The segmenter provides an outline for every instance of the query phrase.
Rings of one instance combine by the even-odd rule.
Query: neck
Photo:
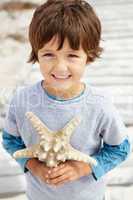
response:
[[[75,97],[81,94],[82,92],[85,88],[85,84],[80,82],[80,83],[73,85],[69,88],[65,90],[61,88],[52,87],[46,84],[46,86],[44,80],[42,85],[45,90],[51,95],[58,97],[64,100],[70,99]]]

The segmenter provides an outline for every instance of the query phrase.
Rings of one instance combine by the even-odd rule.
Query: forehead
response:
[[[59,40],[58,36],[54,36],[51,40],[44,45],[39,51],[58,51],[56,50],[60,51],[58,50],[59,44]],[[61,50],[64,49],[62,50],[71,51],[78,52],[82,50],[81,46],[80,48],[79,46],[79,50],[76,50],[72,49],[67,38],[65,38],[64,41],[62,48],[63,49],[59,49]]]

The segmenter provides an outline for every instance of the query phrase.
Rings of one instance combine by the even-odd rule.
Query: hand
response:
[[[48,172],[51,168],[50,168],[45,165],[45,163],[39,161],[38,159],[34,158],[33,159],[29,159],[27,162],[26,166],[29,171],[35,176],[37,177],[42,181],[47,183],[46,174],[47,176]]]
[[[78,161],[77,161],[70,160],[63,163],[56,167],[49,170],[47,176],[46,175],[48,183],[53,185],[58,186],[65,183],[76,180],[83,176],[89,175],[92,172],[91,169],[90,165],[84,162]]]

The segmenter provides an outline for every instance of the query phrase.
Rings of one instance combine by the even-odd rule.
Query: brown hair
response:
[[[28,62],[35,63],[38,59],[38,50],[42,48],[45,44],[51,40],[53,36],[57,35],[59,39],[59,45],[58,50],[62,49],[63,43],[65,38],[67,38],[69,42],[71,48],[75,50],[79,50],[80,44],[88,56],[88,61],[91,62],[95,60],[95,58],[100,57],[102,49],[99,45],[101,37],[101,24],[99,19],[95,13],[92,7],[84,0],[48,0],[47,2],[41,5],[35,10],[29,29],[29,40],[31,44],[32,50]]]

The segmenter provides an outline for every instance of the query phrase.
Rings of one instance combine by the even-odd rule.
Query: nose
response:
[[[58,59],[55,64],[54,66],[54,70],[59,73],[63,75],[63,72],[65,74],[68,70],[67,62],[63,59]]]

